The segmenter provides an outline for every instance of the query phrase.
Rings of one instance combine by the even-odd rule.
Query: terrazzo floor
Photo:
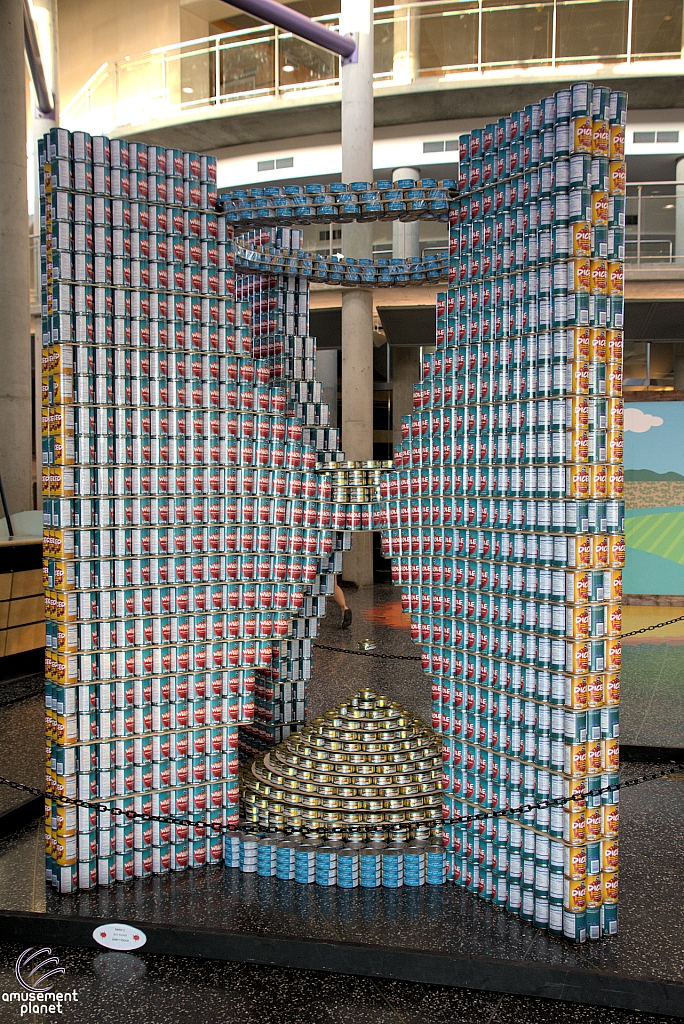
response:
[[[73,1024],[205,1024],[477,1024],[637,1024],[662,1024],[675,1018],[473,991],[458,988],[250,965],[60,947],[52,947],[66,973],[54,989],[75,992],[78,1000],[65,1004],[62,1018]],[[7,945],[0,952],[0,993],[18,990],[13,966],[23,947]],[[20,1019],[18,1004],[0,1003],[0,1024],[13,1024]]]
[[[156,878],[67,897],[58,897],[43,884],[43,848],[40,821],[0,843],[0,910],[176,924],[184,923],[190,906],[193,926],[337,942],[380,944],[402,950],[427,950],[452,955],[503,958],[601,972],[609,986],[611,974],[684,983],[684,863],[680,857],[684,839],[684,773],[622,793],[620,936],[595,945],[573,948],[453,887],[378,892],[333,890],[248,876],[220,868]],[[57,952],[84,998],[67,1010],[72,1020],[164,1022],[195,1020],[236,1022],[383,1021],[416,1024],[437,1022],[578,1021],[644,1022],[662,1017],[398,981],[305,972],[270,967],[64,949]],[[308,695],[311,718],[365,685],[401,703],[428,722],[431,711],[429,677],[421,672],[419,663],[318,650]],[[351,630],[341,631],[339,610],[332,604],[322,624],[320,643],[351,651],[364,638],[376,641],[375,655],[390,653],[416,659],[419,650],[412,642],[393,587],[346,592],[355,617]],[[41,786],[42,781],[42,701],[29,686],[0,703],[0,774]],[[661,716],[659,689],[639,674],[634,685],[642,690],[642,704],[626,699],[622,707],[623,741],[663,746],[668,739],[650,737],[654,703]],[[677,680],[661,668],[657,685],[667,691],[669,736],[684,748],[684,709]],[[0,991],[9,988],[17,950],[2,946]],[[16,1008],[0,1003],[0,1023],[20,1018]],[[623,777],[632,777],[657,766],[629,763]],[[0,814],[18,798],[0,786]],[[653,645],[643,645],[655,657],[662,652]]]

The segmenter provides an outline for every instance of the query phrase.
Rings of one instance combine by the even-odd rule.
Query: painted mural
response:
[[[684,403],[676,402],[629,403],[625,408],[625,441],[624,445],[627,555],[624,582],[624,594],[684,595]]]

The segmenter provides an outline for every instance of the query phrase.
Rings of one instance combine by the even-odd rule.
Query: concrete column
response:
[[[323,391],[322,401],[330,406],[330,427],[337,427],[338,395],[338,349],[324,349],[317,351],[316,364],[317,379],[321,382]]]
[[[393,79],[395,84],[408,84],[414,81],[419,77],[420,26],[419,9],[406,7],[397,9],[393,26],[394,34]]]
[[[396,346],[391,349],[392,363],[392,406],[393,440],[394,445],[401,443],[401,418],[411,413],[413,408],[413,385],[420,380],[420,348],[412,346]]]
[[[394,258],[408,258],[420,255],[420,221],[404,222],[396,220],[392,222],[392,254]],[[394,170],[392,176],[393,183],[406,178],[415,181],[420,179],[420,172],[417,168],[402,167]]]
[[[22,0],[0,0],[0,389],[0,471],[11,514],[32,509],[30,330],[29,297],[29,236],[27,193],[27,122]]]
[[[358,43],[357,62],[341,64],[342,99],[341,110],[342,179],[346,182],[373,180],[373,6],[372,0],[341,0],[340,33],[356,33]],[[342,443],[348,460],[371,460],[373,453],[373,317],[372,290],[344,289],[342,295]],[[353,539],[353,549],[344,555],[344,578],[360,586],[373,585],[372,534],[356,533]],[[372,224],[348,224],[342,229],[342,250],[344,255],[355,258],[372,258]]]
[[[680,265],[684,265],[684,158],[680,158],[676,164],[676,172],[675,176],[678,183],[675,188],[676,198],[675,247],[676,264]],[[639,225],[639,231],[643,227]]]

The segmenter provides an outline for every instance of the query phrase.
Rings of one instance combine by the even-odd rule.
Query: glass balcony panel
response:
[[[633,0],[632,58],[636,59],[679,58],[681,54],[682,24],[682,0]]]
[[[388,78],[393,76],[395,39],[394,19],[391,14],[387,16],[376,16],[374,24],[374,78]]]
[[[215,53],[209,42],[203,41],[187,46],[182,46],[164,51],[161,73],[163,87],[167,98],[168,114],[178,109],[187,109],[196,106],[203,106],[214,101],[215,95]]]
[[[552,57],[553,4],[531,4],[503,7],[499,1],[496,9],[483,11],[482,30],[482,62],[483,66],[498,65],[542,64],[550,62]],[[495,4],[490,0],[489,7]]]
[[[279,49],[279,75],[280,91],[295,91],[313,86],[336,83],[338,79],[338,59],[336,55],[292,35],[279,33],[278,45]],[[333,27],[326,22],[328,28]]]
[[[557,23],[556,56],[558,60],[583,59],[598,59],[626,57],[627,48],[628,0],[591,0],[587,3],[558,1],[557,8]]]
[[[236,39],[233,33],[227,40],[220,43],[220,87],[222,99],[235,99],[243,97],[271,94],[275,91],[275,30],[270,28],[256,36],[252,35]]]
[[[419,66],[421,75],[440,75],[449,70],[478,68],[478,4],[473,0],[463,0],[463,2],[438,4],[426,4],[425,12],[420,11],[420,53]]]
[[[174,101],[166,87],[165,78],[165,55],[161,53],[150,53],[128,61],[122,61],[117,64],[117,120],[119,124],[138,124],[162,118],[171,112]]]

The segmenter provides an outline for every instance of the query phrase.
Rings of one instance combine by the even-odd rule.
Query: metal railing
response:
[[[661,265],[684,268],[684,182],[668,181],[628,183],[625,216],[625,258],[627,266],[644,269]]]
[[[550,70],[577,65],[616,64],[640,63],[640,72],[648,73],[647,61],[681,60],[681,2],[675,0],[674,11],[655,15],[636,0],[542,0],[534,4],[501,0],[495,7],[490,0],[414,0],[408,3],[374,8],[375,78],[377,88],[429,79],[523,73],[542,77]],[[311,90],[336,90],[339,86],[339,58],[273,26],[263,25],[161,47],[142,54],[104,64],[62,109],[62,126],[98,133],[163,120],[240,101],[282,98]],[[337,14],[314,19],[335,30],[338,24]]]

